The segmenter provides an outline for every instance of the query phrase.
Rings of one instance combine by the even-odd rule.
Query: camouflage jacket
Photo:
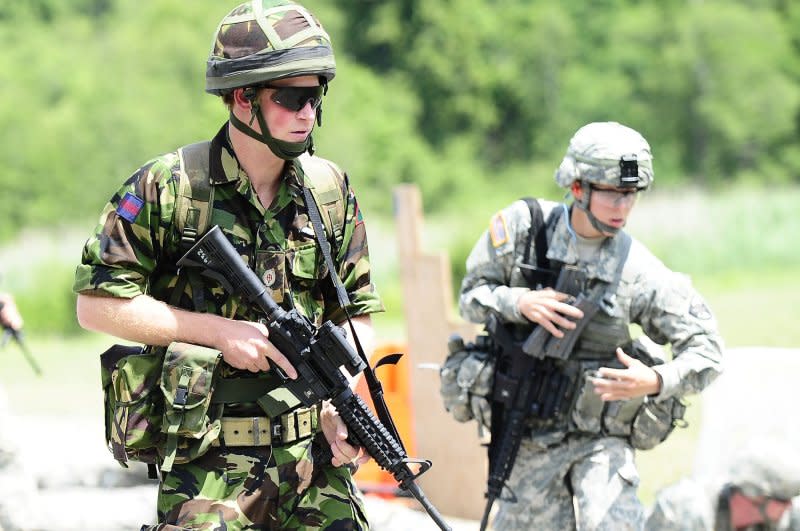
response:
[[[173,221],[180,168],[177,151],[150,161],[133,174],[105,206],[95,233],[85,245],[73,288],[78,293],[127,298],[145,294],[187,309],[194,309],[236,319],[255,320],[264,316],[235,296],[230,296],[216,282],[199,277],[184,282],[175,265],[184,252]],[[297,161],[287,163],[284,178],[272,204],[264,209],[230,146],[225,125],[211,142],[210,178],[215,194],[210,226],[219,225],[245,260],[266,283],[274,300],[285,308],[295,307],[318,325],[329,319],[338,324],[345,320],[308,215],[300,180],[303,173]],[[345,175],[340,184],[346,207],[341,243],[331,241],[334,264],[352,303],[348,309],[351,317],[382,311],[383,307],[371,281],[366,229],[356,198]]]
[[[698,392],[707,386],[721,371],[722,345],[715,320],[703,299],[694,289],[686,276],[671,271],[639,242],[633,239],[614,298],[612,312],[627,322],[640,325],[644,334],[657,343],[671,345],[674,360],[654,367],[662,379],[662,390],[656,400]],[[466,267],[467,271],[461,287],[460,304],[461,314],[470,321],[484,324],[491,310],[497,313],[510,323],[528,323],[517,307],[518,298],[530,289],[518,267],[523,260],[531,222],[529,209],[523,201],[517,201],[494,216],[489,229],[481,236],[468,257]],[[576,264],[585,271],[589,284],[612,283],[619,263],[621,238],[617,236],[605,239],[592,263],[579,262],[577,245],[567,221],[568,210],[562,205],[547,201],[540,201],[546,221],[553,209],[564,210],[555,213],[554,220],[547,229],[548,245],[547,258],[567,264]]]

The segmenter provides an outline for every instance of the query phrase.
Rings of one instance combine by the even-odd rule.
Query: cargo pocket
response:
[[[100,355],[101,367],[101,379],[104,396],[105,422],[105,436],[107,445],[116,460],[123,466],[127,467],[127,461],[131,460],[154,464],[158,462],[158,446],[164,441],[161,431],[163,411],[163,398],[157,391],[162,367],[163,351],[144,352],[140,346],[114,345]]]
[[[631,486],[635,488],[639,485],[640,481],[640,477],[635,465],[632,459],[626,461],[618,470],[617,472],[621,479],[626,483]]]
[[[577,430],[581,432],[593,434],[601,432],[601,420],[604,408],[604,404],[599,395],[595,393],[592,378],[595,374],[595,370],[584,370],[579,380],[580,384],[574,405],[571,412],[571,420]]]
[[[468,352],[464,350],[449,354],[440,370],[440,393],[445,409],[459,422],[467,422],[473,418],[469,402],[468,389],[460,385],[458,380],[459,370],[461,365],[468,356]]]
[[[678,398],[671,398],[661,402],[657,402],[647,397],[634,418],[629,439],[631,444],[635,448],[643,450],[651,449],[666,439],[673,430],[677,423],[682,420],[685,410],[685,406]]]
[[[161,389],[164,397],[164,426],[166,434],[166,446],[164,460],[161,466],[162,471],[170,471],[173,463],[183,463],[188,462],[204,454],[219,435],[221,427],[221,411],[210,412],[211,399],[221,355],[220,351],[206,347],[184,343],[174,342],[168,347],[163,366]]]
[[[633,420],[643,404],[643,398],[637,398],[633,399],[612,401],[607,403],[603,416],[603,425],[605,433],[612,436],[621,436],[626,437],[631,434]]]
[[[288,249],[287,254],[287,262],[290,270],[288,274],[291,278],[292,296],[299,305],[307,312],[306,316],[314,322],[319,321],[322,317],[325,306],[325,302],[322,298],[318,288],[319,280],[327,276],[327,267],[322,263],[321,254],[315,242]],[[345,315],[341,314],[342,321]]]

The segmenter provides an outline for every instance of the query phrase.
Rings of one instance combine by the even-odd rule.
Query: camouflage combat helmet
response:
[[[556,182],[559,186],[567,188],[577,181],[581,183],[583,197],[581,201],[576,201],[576,205],[586,211],[593,226],[601,232],[615,234],[619,229],[600,222],[589,210],[592,183],[611,187],[645,190],[652,184],[654,177],[650,145],[639,132],[616,122],[594,122],[581,127],[571,139],[566,153],[555,175]]]
[[[251,0],[236,7],[221,21],[215,33],[206,71],[206,92],[222,96],[238,88],[252,87],[256,89],[278,79],[301,76],[318,76],[324,91],[335,75],[335,62],[330,37],[316,18],[304,7],[290,0]],[[246,96],[254,103],[252,120],[256,117],[262,130],[260,134],[231,114],[231,123],[243,132],[268,145],[277,156],[292,160],[307,150],[314,151],[310,134],[305,142],[286,142],[271,137],[260,111],[255,91],[249,91]],[[317,121],[321,123],[321,104],[317,109]]]
[[[632,187],[647,189],[654,180],[651,149],[644,137],[635,130],[615,122],[597,122],[588,124],[579,129],[571,139],[565,156],[555,175],[556,183],[562,187],[569,187],[575,180],[598,184],[625,188]]]

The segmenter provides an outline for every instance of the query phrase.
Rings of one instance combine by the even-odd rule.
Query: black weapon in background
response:
[[[307,407],[314,405],[323,400],[331,400],[348,429],[348,442],[363,447],[381,468],[391,473],[401,488],[413,496],[442,530],[451,529],[414,480],[431,467],[431,461],[409,458],[398,437],[394,435],[376,418],[360,396],[354,393],[347,378],[339,368],[343,367],[352,377],[364,370],[367,364],[349,344],[341,328],[328,321],[317,329],[310,321],[294,309],[287,311],[278,306],[268,294],[265,286],[245,263],[218,226],[214,226],[177,262],[178,267],[200,267],[203,274],[216,280],[230,293],[242,295],[265,314],[270,341],[285,355],[298,372],[297,379],[291,380],[273,363],[273,368],[293,395]],[[419,467],[415,473],[409,465]]]
[[[11,338],[18,344],[18,345],[26,360],[37,376],[42,376],[42,370],[31,353],[24,339],[23,331],[14,329],[3,323],[3,333],[2,340],[0,340],[0,348],[5,347]],[[0,309],[2,309],[3,304],[0,302]]]
[[[492,435],[489,447],[489,467],[486,496],[487,501],[480,526],[481,531],[486,529],[493,504],[506,491],[506,499],[515,502],[517,498],[507,486],[526,428],[528,419],[550,420],[562,414],[563,405],[568,403],[575,389],[568,375],[564,374],[555,361],[568,358],[583,329],[600,307],[583,296],[585,280],[583,272],[571,266],[562,266],[554,290],[570,295],[569,303],[581,309],[585,315],[572,330],[565,330],[563,338],[556,338],[541,326],[536,326],[527,338],[521,342],[500,322],[496,315],[491,315],[486,327],[497,349],[496,355],[498,359],[493,388]]]

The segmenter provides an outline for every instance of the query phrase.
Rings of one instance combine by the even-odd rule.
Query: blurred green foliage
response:
[[[800,6],[787,0],[735,1],[621,0],[548,2],[544,0],[444,1],[306,0],[334,38],[339,72],[325,105],[325,125],[317,134],[318,153],[339,161],[350,173],[368,213],[382,215],[390,210],[390,187],[399,182],[419,183],[429,211],[458,211],[480,196],[501,204],[525,191],[539,196],[553,188],[551,177],[571,133],[587,121],[615,119],[642,131],[654,146],[658,186],[692,183],[715,184],[747,179],[770,183],[800,180],[800,147],[796,141],[800,124]],[[7,241],[23,227],[47,227],[68,217],[92,218],[119,183],[145,160],[183,144],[210,137],[227,117],[223,105],[203,92],[205,62],[215,26],[233,3],[117,0],[29,0],[0,4],[0,37],[5,47],[0,59],[0,126],[6,135],[0,151],[3,160],[0,241]]]
[[[523,195],[561,197],[551,177],[575,128],[591,120],[617,120],[639,129],[652,143],[656,160],[656,192],[694,207],[677,213],[667,206],[641,218],[646,243],[671,266],[695,275],[720,269],[798,266],[797,246],[786,246],[786,235],[800,228],[793,212],[798,197],[791,186],[800,182],[800,4],[786,0],[693,1],[619,0],[550,2],[542,0],[449,1],[304,0],[333,36],[338,70],[325,104],[324,126],[314,134],[318,152],[347,168],[370,223],[373,257],[382,291],[397,313],[401,302],[395,266],[381,245],[393,246],[391,188],[401,182],[414,182],[421,188],[432,247],[450,252],[456,285],[462,276],[464,259],[492,212]],[[148,159],[187,143],[211,137],[228,116],[220,101],[204,93],[205,63],[215,27],[233,2],[176,2],[172,0],[30,0],[0,3],[0,98],[0,125],[7,140],[1,144],[0,244],[17,258],[0,253],[5,289],[14,288],[32,327],[65,332],[76,330],[69,287],[80,247],[105,202],[124,179]],[[69,252],[28,261],[26,247],[38,243],[51,250],[69,244]],[[686,184],[710,194],[711,202],[684,193]],[[734,182],[750,185],[732,196],[725,194]],[[61,236],[79,226],[80,239]],[[765,195],[765,184],[781,191]],[[57,242],[41,236],[59,233]]]

